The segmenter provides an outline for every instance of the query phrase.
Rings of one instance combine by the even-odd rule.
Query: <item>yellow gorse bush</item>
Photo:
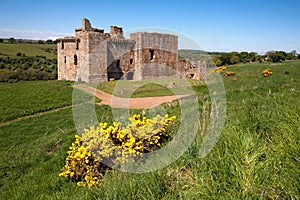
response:
[[[114,121],[112,125],[108,125],[108,123],[100,123],[100,126],[96,128],[92,126],[90,129],[86,129],[82,137],[84,143],[89,151],[93,152],[95,155],[111,165],[113,165],[117,163],[121,164],[127,162],[132,158],[142,156],[142,153],[146,153],[152,151],[156,149],[160,146],[163,139],[168,137],[167,128],[176,118],[175,116],[171,117],[167,115],[163,116],[158,115],[152,119],[150,119],[136,114],[129,118],[130,123],[125,127],[121,127],[121,124]]]
[[[262,75],[265,77],[272,75],[272,71],[268,68],[262,71]]]
[[[208,74],[216,73],[220,73],[228,69],[227,68],[226,66],[220,66],[222,67],[218,67],[215,69],[210,70],[209,69]],[[235,72],[229,71],[224,73],[223,72],[223,76],[228,77],[226,76],[231,76],[235,75]]]
[[[76,180],[78,186],[86,186],[90,187],[98,184],[103,177],[107,166],[113,166],[122,164],[133,161],[138,158],[143,157],[143,153],[154,151],[160,147],[163,141],[168,139],[170,136],[167,130],[168,126],[176,119],[176,116],[169,117],[168,115],[162,116],[158,115],[151,119],[136,114],[129,118],[130,123],[126,127],[122,127],[120,123],[114,122],[110,125],[106,122],[99,124],[99,127],[90,127],[90,129],[85,129],[81,137],[75,135],[76,141],[71,146],[66,159],[66,165],[62,168],[63,172],[58,175]],[[106,166],[102,164],[103,162]]]
[[[208,74],[211,74],[217,72],[222,72],[226,70],[228,68],[225,66],[219,66],[221,67],[216,67],[218,68],[210,70],[209,69]]]
[[[81,138],[77,135],[75,135],[76,140],[75,141],[69,149],[67,153],[68,155],[66,159],[66,163],[64,167],[62,169],[63,172],[58,175],[60,176],[70,178],[76,181],[78,186],[86,186],[90,187],[94,185],[98,184],[103,175],[99,170],[100,164],[100,160],[94,157],[82,144]]]
[[[226,77],[228,76],[232,76],[235,75],[235,72],[229,71],[227,72],[226,72],[222,75]]]

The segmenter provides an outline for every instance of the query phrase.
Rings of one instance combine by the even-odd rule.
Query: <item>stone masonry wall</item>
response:
[[[135,44],[135,41],[124,39],[109,38],[107,41],[108,46],[107,47],[108,50],[107,53],[108,79],[112,78],[115,79],[127,79],[127,74],[128,72],[133,70],[135,66],[134,67],[133,58],[133,52]]]
[[[57,39],[58,59],[58,80],[65,80],[84,81],[88,83],[97,83],[106,81],[119,79],[132,80],[138,80],[164,78],[193,78],[202,79],[205,75],[205,71],[200,63],[193,63],[189,60],[183,59],[178,60],[178,36],[170,34],[140,32],[130,33],[130,39],[125,39],[123,35],[123,31],[121,27],[113,26],[110,27],[110,33],[105,33],[103,29],[93,28],[88,20],[84,18],[82,21],[82,28],[75,29],[75,37],[68,37]]]
[[[74,80],[73,73],[76,69],[77,66],[75,62],[74,61],[74,57],[76,54],[76,39],[74,38],[64,38],[66,39],[59,40],[57,41],[58,57],[58,79],[61,80]]]
[[[136,41],[134,52],[134,58],[136,73],[135,79],[138,80],[157,78],[172,76],[177,76],[176,74],[167,68],[169,67],[174,70],[178,70],[178,37],[175,35],[158,33],[138,32],[130,34],[130,39]]]

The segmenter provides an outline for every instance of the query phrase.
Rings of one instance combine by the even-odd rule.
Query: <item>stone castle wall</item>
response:
[[[74,76],[73,78],[74,73],[77,69],[77,64],[78,63],[74,62],[74,56],[77,55],[76,44],[76,39],[74,38],[65,38],[62,40],[58,40],[57,42],[58,56],[58,79],[60,80],[64,79],[69,80],[74,80]]]
[[[88,83],[96,83],[105,81],[122,79],[129,80],[138,80],[176,77],[177,78],[201,78],[195,67],[192,67],[191,62],[186,60],[178,60],[178,36],[170,34],[139,32],[129,34],[131,39],[125,39],[123,35],[123,31],[121,27],[111,26],[110,33],[105,33],[104,30],[93,28],[87,19],[82,19],[82,28],[75,29],[75,37],[68,37],[57,39],[58,59],[58,80],[65,80],[84,81]]]

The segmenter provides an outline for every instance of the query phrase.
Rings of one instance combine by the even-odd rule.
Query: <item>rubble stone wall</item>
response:
[[[131,33],[129,39],[125,39],[123,35],[123,31],[121,27],[113,26],[110,27],[110,33],[105,33],[103,29],[93,28],[88,20],[84,18],[82,21],[82,28],[75,28],[75,37],[67,37],[57,39],[58,60],[58,80],[65,80],[83,81],[89,83],[96,83],[105,81],[122,79],[129,80],[138,80],[164,78],[195,78],[199,79],[202,77],[199,73],[199,64],[192,64],[189,60],[183,59],[178,60],[178,36],[170,34],[141,32]]]

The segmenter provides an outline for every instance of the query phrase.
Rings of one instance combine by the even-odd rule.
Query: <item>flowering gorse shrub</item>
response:
[[[226,70],[228,68],[225,66],[219,66],[221,67],[216,67],[218,68],[210,70],[209,69],[208,74],[211,74],[217,72],[222,72]]]
[[[70,178],[76,181],[78,186],[83,186],[87,185],[89,187],[98,184],[103,175],[104,174],[99,171],[100,169],[100,160],[94,157],[91,152],[88,151],[82,144],[81,138],[77,135],[75,135],[76,140],[69,149],[67,153],[68,155],[66,159],[66,163],[62,170],[63,172],[58,175],[60,176]]]
[[[235,72],[229,71],[227,72],[226,72],[222,75],[226,77],[228,76],[232,76],[235,75]]]
[[[143,157],[143,153],[146,153],[154,151],[160,147],[163,141],[167,140],[171,136],[167,131],[168,126],[176,119],[176,116],[170,117],[168,115],[162,116],[158,115],[151,119],[149,119],[136,114],[129,118],[130,123],[126,127],[122,127],[120,123],[114,122],[111,126],[106,122],[99,124],[99,127],[90,127],[90,129],[85,129],[81,137],[76,136],[76,142],[72,144],[72,146],[68,152],[68,156],[66,159],[66,164],[59,175],[75,180],[79,186],[83,186],[87,185],[89,187],[98,184],[104,175],[105,168],[116,166],[136,160]]]
[[[108,125],[108,123],[100,123],[100,126],[96,128],[92,127],[88,130],[87,128],[82,136],[82,138],[87,149],[92,152],[98,157],[105,162],[110,165],[120,164],[128,162],[132,159],[142,157],[142,153],[146,153],[155,150],[162,144],[160,143],[170,135],[167,131],[168,126],[177,118],[175,116],[171,117],[167,115],[163,116],[158,115],[152,119],[149,119],[145,117],[141,117],[140,115],[134,115],[128,119],[131,123],[126,126],[127,127],[123,127],[118,123],[114,121],[112,125]]]
[[[268,68],[262,71],[263,78],[264,77],[266,77],[272,75],[272,71]]]

